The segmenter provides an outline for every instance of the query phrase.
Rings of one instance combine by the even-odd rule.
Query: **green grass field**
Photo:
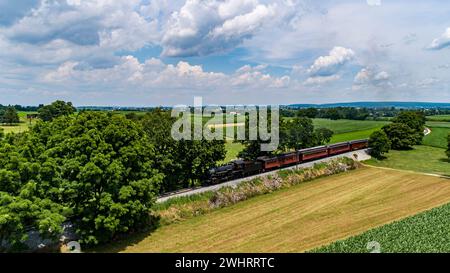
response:
[[[448,143],[447,138],[450,133],[450,126],[448,127],[431,127],[430,125],[431,132],[429,135],[425,136],[423,140],[423,144],[429,146],[446,149],[448,145]]]
[[[427,120],[432,121],[441,121],[450,122],[450,115],[436,115],[434,116],[426,116]]]
[[[9,125],[4,125],[0,126],[4,131],[5,135],[7,133],[18,133],[26,131],[29,129],[30,124],[29,120],[26,119],[27,114],[32,114],[35,112],[21,112],[19,111],[18,113],[20,121],[20,123],[19,124]],[[35,120],[33,120],[31,124],[31,125],[35,123]]]
[[[387,159],[381,160],[371,159],[364,162],[370,165],[396,169],[401,169],[425,173],[430,173],[450,176],[450,162],[445,153],[445,149],[421,145],[419,146],[414,146],[414,150],[402,151],[398,151],[392,150],[386,155]]]
[[[450,184],[446,179],[400,171],[364,167],[357,170],[312,181],[268,194],[255,197],[246,201],[177,223],[161,227],[154,232],[132,236],[123,241],[97,249],[98,252],[115,252],[119,251],[132,252],[302,252],[359,234],[365,231],[427,210],[448,203],[450,199]]]
[[[329,253],[365,253],[370,252],[370,248],[368,249],[367,244],[374,241],[379,243],[381,253],[435,253],[439,252],[446,253],[450,253],[450,203],[443,206],[427,211],[408,218],[367,231],[359,235],[344,240],[338,241],[327,246],[315,250],[312,252]]]
[[[345,142],[347,141],[361,139],[365,139],[369,138],[372,133],[376,131],[381,129],[381,127],[377,128],[375,128],[366,130],[350,132],[346,133],[338,134],[333,135],[332,140],[331,138],[330,144],[341,142]]]
[[[315,128],[322,128],[320,127],[331,129],[336,135],[360,131],[368,131],[372,130],[374,131],[379,129],[390,122],[384,121],[371,121],[361,120],[363,121],[355,120],[340,120],[318,119],[313,119],[313,121]]]
[[[226,163],[231,161],[235,159],[237,159],[238,155],[239,152],[243,150],[244,146],[240,143],[235,143],[231,141],[227,141],[225,145],[225,146],[227,152],[226,157],[221,163]]]
[[[450,122],[431,121],[429,121],[425,124],[429,127],[435,127],[446,128],[450,128]]]
[[[331,129],[335,133],[331,139],[330,143],[335,143],[349,141],[351,140],[368,138],[373,132],[381,129],[385,125],[389,123],[388,121],[373,121],[341,120],[315,119],[313,120],[315,128],[322,128],[320,127]]]

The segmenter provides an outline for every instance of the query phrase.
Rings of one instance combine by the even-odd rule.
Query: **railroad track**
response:
[[[280,170],[292,169],[301,168],[308,168],[313,166],[314,164],[322,162],[327,162],[337,158],[347,157],[361,161],[367,160],[371,158],[368,153],[369,149],[363,149],[349,152],[312,161],[291,166],[259,174],[225,182],[218,184],[209,186],[186,189],[169,193],[161,196],[157,199],[157,203],[161,203],[173,198],[187,196],[200,193],[211,191],[216,191],[224,187],[232,186],[230,187],[236,186],[242,182],[251,180],[260,177],[262,177],[277,173]],[[355,159],[355,153],[357,156]]]

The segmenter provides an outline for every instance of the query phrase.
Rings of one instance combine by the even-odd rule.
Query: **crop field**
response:
[[[414,146],[414,150],[402,151],[398,151],[392,150],[386,155],[387,159],[381,160],[371,159],[364,162],[370,165],[390,168],[408,170],[425,173],[430,173],[450,176],[450,163],[445,153],[445,149],[421,145],[419,146]]]
[[[100,251],[113,252],[123,251],[128,252],[302,252],[359,234],[365,231],[424,211],[450,202],[450,185],[449,180],[437,177],[412,174],[408,172],[392,170],[381,170],[376,168],[365,167],[343,174],[315,180],[269,194],[256,197],[243,202],[174,224],[164,226],[149,234],[137,235]]]
[[[314,250],[314,252],[347,253],[362,253],[371,251],[367,247],[368,243],[374,241],[380,244],[380,252],[387,253],[435,253],[437,252],[450,253],[450,203],[443,206],[430,210],[408,218],[367,231],[359,235],[340,241],[333,243],[330,245]]]
[[[364,139],[369,138],[372,133],[376,131],[381,129],[381,127],[377,128],[376,128],[365,130],[351,132],[338,134],[333,135],[332,140],[331,138],[330,144],[336,143],[349,141],[351,140]]]

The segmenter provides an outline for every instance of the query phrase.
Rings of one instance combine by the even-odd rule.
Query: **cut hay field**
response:
[[[359,234],[367,230],[450,202],[450,181],[442,178],[413,174],[401,171],[363,167],[363,168],[343,174],[320,179],[269,194],[253,198],[233,206],[221,209],[205,215],[196,217],[174,224],[161,227],[149,235],[132,238],[117,244],[98,251],[111,252],[123,251],[128,252],[303,252],[350,236]]]

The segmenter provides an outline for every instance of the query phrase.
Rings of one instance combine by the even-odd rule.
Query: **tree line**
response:
[[[343,119],[356,120],[384,120],[393,118],[399,115],[403,112],[411,112],[411,110],[400,109],[395,107],[383,108],[366,108],[344,107],[317,108],[311,107],[309,108],[293,109],[287,108],[283,108],[281,112],[282,116],[289,117],[301,116],[311,118],[321,118],[335,120]],[[421,112],[424,116],[443,115],[450,114],[450,109],[446,108],[440,108],[436,109],[426,109],[414,111],[412,112]]]

